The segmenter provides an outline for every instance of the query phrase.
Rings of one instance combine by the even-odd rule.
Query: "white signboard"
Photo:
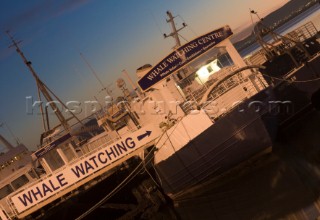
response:
[[[84,159],[74,164],[59,172],[55,173],[50,177],[43,180],[19,193],[11,198],[18,212],[20,213],[36,205],[63,190],[67,188],[88,176],[101,169],[104,168],[132,152],[137,150],[143,146],[156,138],[160,136],[160,129],[150,124],[130,134],[124,136],[119,141],[115,142],[88,156]]]

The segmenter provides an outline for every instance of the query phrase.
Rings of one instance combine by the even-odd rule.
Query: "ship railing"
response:
[[[190,91],[186,98],[189,101],[193,101],[197,102],[200,101],[201,97],[203,96],[206,91],[206,87],[202,86],[201,88],[191,92]]]
[[[239,104],[245,100],[251,97],[268,86],[266,82],[258,71],[253,72],[249,75],[245,77],[241,69],[241,71],[234,75],[220,82],[218,86],[214,87],[210,92],[206,99],[201,100],[201,108],[206,110],[210,110],[209,116],[215,118],[233,109]]]
[[[248,58],[245,60],[250,63],[248,64],[250,65],[260,65],[264,64],[267,60],[267,57],[264,51],[265,50],[261,50],[257,52],[252,55]]]
[[[314,24],[312,23],[314,22],[309,22],[292,31],[285,35],[287,36],[287,37],[297,41],[302,42],[318,34],[319,33]]]
[[[38,149],[40,149],[55,141],[64,135],[65,135],[69,132],[61,127],[61,130],[57,130],[59,131],[51,137],[50,138],[50,143],[43,143],[43,144],[38,146]],[[81,120],[81,123],[80,122],[78,121],[70,126],[70,130],[72,131],[73,130],[77,127],[82,126],[81,124],[82,123],[83,125],[85,121],[91,118],[94,118],[95,117],[94,114],[91,114],[91,115]],[[58,125],[57,127],[56,125],[56,128],[60,128],[58,127],[62,125]]]
[[[228,112],[234,108],[240,103],[247,99],[248,97],[249,90],[245,91],[243,89],[243,85],[235,85],[235,86],[229,89],[228,94],[227,92],[214,96],[209,96],[209,98],[202,108],[206,110],[206,112],[208,112],[210,116],[216,118],[223,114],[227,113]]]
[[[77,157],[78,158],[68,165],[72,165],[96,152],[97,152],[107,146],[110,145],[120,139],[120,137],[110,137],[107,133],[105,136],[101,137],[93,142],[88,144],[88,143],[83,146],[80,147],[85,148],[85,150],[81,156]]]
[[[188,101],[192,101],[199,102],[211,84],[212,84],[222,78],[226,77],[229,73],[239,69],[239,67],[235,66],[227,66],[218,71],[214,73],[209,77],[208,81],[199,85],[195,88],[186,87],[186,88],[182,90],[187,94],[186,98]],[[194,80],[195,80],[199,77],[196,76]]]
[[[85,145],[80,146],[80,149],[83,155],[87,155],[86,154],[91,152],[98,147],[102,145],[100,144],[107,143],[118,140],[117,139],[117,137],[112,138],[109,133],[91,142],[87,143],[83,144]]]
[[[6,219],[19,219],[18,217],[19,213],[17,209],[11,199],[11,197],[12,197],[17,194],[21,192],[27,188],[38,182],[39,181],[35,181],[34,183],[30,185],[24,186],[15,191],[11,194],[5,198],[6,206],[6,208],[5,208],[2,206],[0,206],[0,213],[2,208],[6,214],[6,216],[9,218],[3,218]],[[0,215],[0,220],[2,220],[1,216],[1,212]]]
[[[92,141],[90,141],[80,146],[79,148],[82,153],[83,154],[87,154],[94,151],[97,148],[105,143],[111,143],[116,141],[120,139],[120,136],[124,135],[128,133],[131,133],[139,129],[139,127],[133,123],[128,123],[128,121],[122,121],[124,122],[124,126],[120,129],[125,128],[126,131],[121,133],[121,134],[114,130],[114,131],[105,132],[105,135],[102,136]],[[140,128],[142,126],[141,123],[139,124]]]
[[[7,206],[11,209],[6,211],[8,216],[9,216],[10,219],[15,219],[18,214],[18,212],[16,208],[11,200],[7,198],[6,200]]]
[[[104,135],[91,142],[87,143],[83,144],[85,145],[80,146],[80,149],[82,149],[83,154],[74,161],[72,161],[71,165],[79,160],[80,160],[88,156],[117,141],[121,138],[117,131],[110,131],[112,132],[108,132]],[[132,133],[139,129],[137,126],[131,126],[127,124],[126,123],[127,132],[121,135],[125,135],[127,133]],[[142,125],[140,124],[140,126],[144,126]]]
[[[216,88],[213,91],[209,96],[208,103],[212,103],[213,101],[217,100],[225,94],[240,84],[242,84],[242,80],[236,83],[236,80],[235,82],[232,78],[225,82],[224,82]],[[203,88],[199,91],[192,94],[194,95],[187,97],[187,102],[180,104],[183,110],[187,115],[191,110],[195,110],[195,109],[198,105],[201,99],[207,90],[208,89]],[[230,101],[228,100],[221,99],[220,102],[224,107],[226,105],[223,103],[227,103]],[[230,99],[234,99],[236,97],[230,97]]]
[[[319,31],[317,29],[313,23],[314,22],[309,22],[305,24],[288,33],[282,38],[277,41],[270,44],[270,48],[268,49],[273,49],[273,52],[279,55],[286,49],[289,49],[297,45],[297,43],[306,41],[308,39],[313,37],[317,35],[320,37]],[[248,59],[248,61],[252,64],[256,65],[260,65],[264,63],[268,60],[267,52],[264,50],[260,50],[252,54]]]
[[[118,140],[120,138],[113,138],[113,139],[105,137],[108,135],[106,135],[98,139],[97,140],[97,141],[101,141],[104,140],[105,142],[99,146],[83,153],[81,156],[77,155],[70,161],[59,168],[50,173],[48,173],[44,176],[42,176],[31,184],[32,185],[29,184],[20,188],[16,191],[15,190],[14,194],[17,194],[22,191],[29,187],[38,183],[48,178],[49,178],[56,173],[60,172],[66,169],[67,167],[76,163],[87,157],[96,152]],[[80,147],[80,148],[84,146],[85,145],[81,146]]]
[[[309,22],[301,26],[286,34],[282,40],[286,40],[287,39],[286,43],[288,43],[288,40],[291,40],[292,43],[297,42],[303,42],[308,39],[313,37],[319,33],[314,24],[312,23],[314,22]]]
[[[102,109],[96,112],[95,111],[95,116],[97,120],[102,119],[108,112],[108,108],[109,108],[111,107],[104,106]]]
[[[213,98],[216,96],[220,96],[227,92],[236,86],[241,84],[248,81],[247,80],[243,75],[241,71],[240,73],[229,78],[223,81],[215,88],[213,93],[210,94],[214,97]],[[210,85],[209,83],[208,85]],[[202,99],[202,96],[201,97]]]

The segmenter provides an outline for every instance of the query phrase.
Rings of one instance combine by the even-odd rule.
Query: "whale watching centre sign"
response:
[[[171,53],[155,66],[144,76],[138,81],[138,84],[143,91],[145,91],[168,76],[177,71],[201,55],[207,52],[215,46],[224,40],[230,37],[233,33],[229,26],[225,26],[209,33],[201,36],[180,47]]]

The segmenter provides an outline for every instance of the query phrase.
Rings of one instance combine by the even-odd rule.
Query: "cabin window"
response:
[[[14,188],[14,189],[18,189],[23,186],[29,182],[28,178],[24,175],[21,176],[15,180],[11,183]]]
[[[68,144],[66,144],[62,146],[61,149],[66,157],[68,161],[69,162],[75,159],[76,157],[76,156],[72,148],[73,147]]]
[[[36,172],[34,170],[30,170],[28,173],[30,177],[34,179],[38,178]]]
[[[53,171],[63,166],[64,164],[63,160],[62,159],[56,150],[51,150],[51,151],[45,154],[44,157],[43,157],[49,166],[51,170],[52,171]]]
[[[7,185],[3,187],[0,189],[0,199],[2,199],[9,195],[9,194],[13,192],[13,190],[11,186],[9,185]]]

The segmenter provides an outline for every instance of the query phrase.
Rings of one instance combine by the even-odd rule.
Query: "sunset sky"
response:
[[[1,1],[0,14],[0,92],[1,96],[0,123],[4,121],[28,148],[34,150],[39,141],[42,128],[40,115],[27,115],[26,96],[32,96],[37,99],[36,83],[19,56],[13,48],[8,48],[10,41],[4,33],[8,29],[18,42],[19,39],[23,41],[20,45],[27,58],[32,61],[34,68],[41,78],[62,100],[67,101],[75,100],[79,101],[92,100],[94,95],[101,101],[106,93],[100,93],[101,87],[81,58],[80,51],[91,64],[105,85],[114,84],[109,88],[116,89],[115,81],[121,76],[121,70],[126,69],[135,80],[135,70],[146,63],[155,64],[172,50],[174,43],[172,39],[163,39],[163,33],[170,33],[170,28],[166,21],[166,11],[170,10],[174,15],[179,15],[176,20],[178,26],[185,21],[189,26],[180,33],[187,41],[221,26],[228,24],[235,30],[251,22],[249,12],[249,8],[256,10],[263,16],[268,12],[284,4],[288,0],[240,0],[217,1],[211,0],[85,0],[32,0],[24,1],[12,0],[10,1]],[[12,138],[6,129],[0,127],[0,133],[14,143]],[[2,148],[0,143],[0,152]]]

